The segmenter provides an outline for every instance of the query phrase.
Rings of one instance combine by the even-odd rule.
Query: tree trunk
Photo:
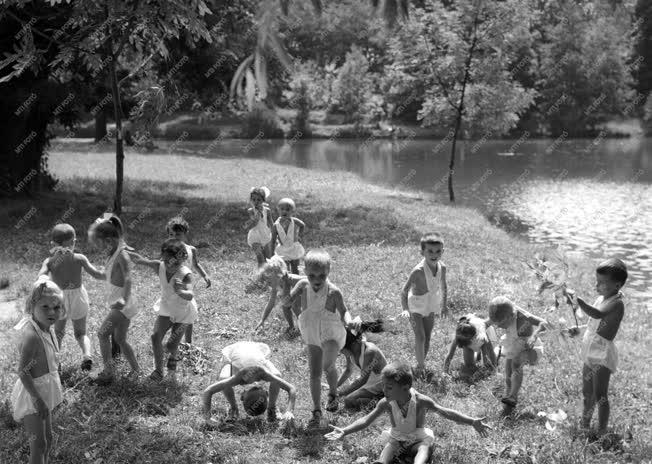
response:
[[[117,81],[116,67],[115,64],[116,60],[115,58],[110,61],[110,74],[111,88],[113,100],[114,114],[116,126],[116,186],[113,209],[113,213],[119,216],[121,215],[122,205],[123,178],[124,152],[122,130],[122,114],[120,94]]]
[[[95,126],[94,139],[95,143],[99,142],[105,138],[107,134],[107,117],[106,112],[104,108],[100,108],[95,115]]]

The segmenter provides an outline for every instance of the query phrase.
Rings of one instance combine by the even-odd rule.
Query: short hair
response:
[[[161,249],[161,256],[175,257],[179,261],[184,261],[187,259],[188,255],[186,248],[183,243],[183,242],[177,239],[168,239],[163,242]]]
[[[295,202],[290,198],[286,198],[288,197],[284,198],[283,198],[278,201],[278,205],[279,209],[282,205],[289,205],[292,210],[295,210],[296,208]]]
[[[47,276],[41,276],[33,284],[25,305],[25,314],[33,315],[34,307],[41,298],[45,296],[55,296],[61,300],[61,315],[65,315],[65,306],[63,303],[63,292],[59,286]]]
[[[383,369],[381,373],[383,379],[393,381],[400,385],[412,387],[413,381],[413,374],[411,366],[405,362],[393,362],[393,363],[386,365]]]
[[[465,347],[470,345],[472,339],[476,336],[477,332],[476,328],[471,324],[469,318],[466,316],[462,316],[458,321],[456,329],[456,343],[458,347]]]
[[[434,245],[439,244],[444,245],[443,239],[439,233],[435,232],[431,232],[426,234],[421,237],[420,242],[421,249],[424,250],[427,244],[432,244]]]
[[[96,239],[103,239],[112,238],[119,239],[123,237],[124,230],[122,222],[116,215],[110,215],[110,216],[96,220],[91,226],[88,231],[88,235],[91,240]]]
[[[287,269],[287,265],[281,256],[275,255],[265,261],[265,263],[259,268],[258,274],[259,278],[260,278],[269,271],[272,271],[276,274],[280,274]]]
[[[492,321],[499,321],[503,320],[507,316],[513,314],[514,310],[514,305],[512,301],[508,298],[504,296],[499,296],[492,299],[489,304],[489,316]]]
[[[65,223],[61,223],[54,226],[51,232],[51,239],[55,244],[61,245],[65,242],[69,240],[74,239],[76,235],[75,230],[70,224]]]
[[[184,218],[180,216],[172,217],[168,222],[166,226],[167,231],[189,233],[189,224]]]
[[[250,190],[250,194],[249,197],[251,198],[252,195],[256,194],[260,196],[265,202],[267,199],[271,194],[270,189],[264,186],[260,186],[262,187],[254,187]]]
[[[330,272],[331,259],[330,255],[326,251],[322,249],[315,250],[311,250],[307,252],[304,258],[304,265],[305,269],[312,267],[316,267],[324,269]]]
[[[266,411],[268,403],[267,394],[266,390],[259,386],[253,386],[241,394],[241,400],[246,413],[252,416],[257,416]]]
[[[611,258],[600,263],[596,269],[596,272],[601,275],[606,275],[612,280],[623,285],[626,281],[628,277],[627,267],[623,261],[619,259],[615,258]]]

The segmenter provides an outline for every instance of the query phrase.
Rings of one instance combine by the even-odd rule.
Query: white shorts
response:
[[[403,434],[393,429],[384,430],[381,434],[381,442],[385,443],[389,443],[402,448],[410,448],[416,445],[426,445],[430,447],[434,444],[434,432],[429,428],[419,428],[409,434]]]
[[[310,345],[321,346],[323,342],[332,340],[336,342],[340,350],[344,347],[346,340],[346,330],[341,320],[337,317],[330,318],[324,314],[304,311],[298,317],[299,327],[304,343]]]
[[[613,373],[617,370],[618,358],[617,350],[613,342],[606,339],[596,333],[594,333],[589,339],[585,341],[582,350],[582,355],[583,361],[588,367],[602,366],[606,367]]]
[[[83,285],[78,288],[70,289],[63,289],[63,297],[65,312],[60,315],[60,320],[77,320],[88,316],[89,310],[89,300],[87,292]]]

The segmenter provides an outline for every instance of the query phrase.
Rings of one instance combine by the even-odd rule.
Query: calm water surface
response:
[[[458,153],[454,176],[457,203],[475,207],[495,223],[538,244],[561,245],[564,249],[598,259],[615,255],[623,258],[630,270],[629,294],[648,303],[652,293],[652,138],[633,138],[629,139],[573,140],[536,139],[519,142],[514,140],[463,143]],[[334,141],[322,140],[296,142],[231,140],[209,147],[207,143],[189,142],[175,145],[174,151],[208,157],[240,157],[263,158],[279,163],[319,170],[352,172],[371,182],[434,193],[445,202],[448,198],[446,180],[450,144],[435,140],[411,140]]]

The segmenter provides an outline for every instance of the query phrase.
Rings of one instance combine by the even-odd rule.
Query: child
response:
[[[276,255],[268,259],[259,272],[259,278],[268,283],[271,287],[271,291],[269,299],[262,316],[261,320],[254,330],[257,331],[262,328],[271,311],[275,305],[277,297],[280,292],[280,298],[283,312],[289,326],[285,333],[291,337],[297,330],[294,324],[293,305],[296,313],[300,313],[300,302],[297,298],[292,305],[288,299],[293,286],[300,281],[303,277],[298,275],[288,273],[285,261],[280,256]]]
[[[88,295],[82,281],[82,268],[96,279],[106,279],[105,274],[94,267],[83,254],[74,252],[76,240],[75,230],[71,225],[63,223],[54,226],[51,233],[51,256],[45,259],[38,276],[47,275],[62,289],[64,297],[65,314],[53,325],[60,345],[65,334],[66,324],[68,319],[72,320],[74,335],[81,349],[83,358],[81,365],[82,370],[88,371],[92,369],[91,348],[90,340],[87,335],[87,318],[89,310],[89,302]]]
[[[459,318],[456,329],[455,338],[451,344],[448,355],[445,360],[444,365],[444,372],[449,373],[450,367],[450,363],[458,347],[463,349],[464,368],[471,369],[475,367],[476,357],[481,355],[484,361],[484,365],[492,369],[498,365],[491,338],[496,339],[494,329],[490,325],[490,320],[481,318],[473,314],[468,314]]]
[[[271,244],[272,234],[271,230],[273,226],[270,210],[265,201],[271,193],[267,187],[253,187],[250,193],[250,200],[252,207],[247,209],[250,218],[244,225],[244,229],[250,229],[246,240],[255,252],[259,268],[265,263],[265,259],[271,257]]]
[[[52,446],[52,410],[63,401],[62,388],[58,372],[58,358],[59,346],[52,327],[65,311],[63,292],[57,285],[46,277],[40,277],[33,286],[25,308],[25,318],[14,328],[22,330],[22,338],[20,346],[20,359],[18,369],[19,378],[15,383],[11,396],[14,419],[18,422],[22,421],[29,438],[30,454],[30,463],[47,463]]]
[[[401,302],[403,310],[401,317],[410,318],[415,335],[415,352],[417,360],[417,377],[425,374],[425,359],[429,351],[431,335],[433,328],[435,315],[447,315],[447,299],[446,266],[440,261],[443,251],[444,243],[440,235],[436,233],[430,233],[423,236],[420,241],[421,249],[421,254],[424,258],[412,271],[401,293]]]
[[[541,341],[538,337],[538,333],[545,330],[547,322],[543,319],[531,314],[523,309],[515,306],[509,299],[503,296],[493,298],[489,305],[489,316],[491,323],[505,330],[504,353],[506,359],[505,366],[505,378],[506,384],[505,395],[501,400],[504,405],[503,415],[511,414],[516,405],[523,378],[523,366],[527,364],[535,365],[543,353],[543,347]]]
[[[278,207],[280,214],[279,218],[274,222],[271,241],[273,250],[287,262],[288,266],[293,274],[299,274],[299,260],[305,255],[305,250],[301,244],[302,236],[305,226],[304,222],[293,216],[296,208],[293,200],[289,198],[283,198],[278,203]],[[276,246],[277,240],[279,244]]]
[[[360,371],[360,377],[344,388],[339,391],[339,396],[344,398],[344,407],[350,409],[358,409],[367,407],[383,397],[383,389],[381,373],[387,362],[385,356],[375,344],[367,341],[363,334],[366,329],[366,323],[362,323],[359,333],[347,329],[346,342],[341,351],[346,356],[347,364],[338,382],[338,388],[348,379],[354,364]]]
[[[171,329],[171,333],[166,344],[166,350],[170,353],[167,363],[168,375],[173,378],[176,371],[178,346],[188,324],[193,324],[197,316],[197,307],[192,290],[191,270],[184,265],[188,257],[184,243],[176,239],[167,239],[161,247],[161,260],[149,260],[135,253],[131,253],[135,263],[145,265],[158,273],[161,289],[161,296],[154,305],[154,311],[158,313],[151,338],[154,355],[155,370],[150,375],[150,380],[159,381],[163,379],[163,338],[168,330]]]
[[[338,407],[337,398],[337,389],[338,377],[336,362],[339,351],[344,347],[346,339],[346,328],[359,329],[359,323],[353,322],[350,314],[344,303],[342,293],[328,278],[331,263],[330,256],[324,250],[312,250],[305,255],[305,267],[306,277],[298,282],[292,290],[289,299],[291,303],[300,295],[301,299],[301,312],[298,319],[302,339],[307,345],[311,395],[314,407],[309,427],[318,426],[321,421],[321,373],[325,371],[329,388],[327,411],[336,411]]]
[[[282,378],[280,372],[269,359],[270,350],[267,344],[248,341],[242,341],[227,346],[222,350],[224,365],[220,373],[220,380],[205,389],[202,396],[203,414],[208,424],[217,424],[211,418],[211,399],[214,394],[222,391],[230,405],[229,418],[234,420],[239,414],[233,387],[240,385],[256,384],[241,395],[241,400],[246,412],[253,416],[259,415],[267,410],[267,418],[271,423],[279,418],[292,419],[296,397],[296,388],[291,384]],[[276,403],[280,388],[288,392],[288,402],[286,414],[277,416]],[[259,382],[269,382],[269,393],[260,386]]]
[[[204,269],[198,261],[197,255],[197,251],[195,247],[187,244],[187,235],[189,231],[189,224],[181,217],[175,217],[170,220],[166,227],[168,238],[173,238],[181,241],[185,246],[188,257],[188,261],[192,270],[198,273],[204,280],[208,289],[211,285],[211,281]],[[192,334],[193,324],[188,324],[185,333],[185,342],[192,345]]]
[[[405,363],[393,363],[382,369],[382,379],[385,398],[380,400],[373,411],[344,428],[332,426],[334,430],[325,436],[330,440],[335,440],[368,427],[377,418],[382,414],[389,414],[392,426],[391,430],[382,434],[390,438],[376,462],[390,464],[400,451],[408,450],[415,454],[414,464],[425,464],[429,457],[431,447],[434,442],[434,435],[431,429],[424,428],[426,411],[431,410],[450,420],[471,426],[484,438],[487,434],[487,429],[492,428],[483,422],[484,418],[473,418],[451,409],[445,408],[436,403],[430,398],[418,392],[412,388],[413,378],[410,366]]]
[[[565,291],[575,307],[579,306],[589,317],[588,325],[584,335],[582,355],[583,359],[583,386],[584,406],[581,425],[585,429],[589,429],[595,406],[598,405],[598,434],[602,435],[606,433],[610,411],[610,407],[607,394],[611,374],[616,371],[618,360],[617,350],[613,342],[624,316],[624,307],[623,295],[620,291],[627,279],[628,275],[626,265],[619,259],[611,258],[601,263],[596,270],[596,290],[599,295],[593,306],[586,303],[583,299],[576,297],[572,290]]]
[[[89,229],[89,238],[100,248],[107,251],[110,257],[105,268],[107,292],[107,303],[110,309],[98,332],[99,343],[104,364],[104,368],[95,381],[99,384],[108,384],[112,382],[115,370],[112,359],[110,336],[115,340],[131,367],[129,378],[135,378],[141,373],[133,349],[127,341],[127,334],[131,320],[137,315],[138,308],[131,300],[131,262],[127,253],[130,248],[126,244],[123,238],[123,228],[122,223],[116,215],[105,215],[94,222]]]

